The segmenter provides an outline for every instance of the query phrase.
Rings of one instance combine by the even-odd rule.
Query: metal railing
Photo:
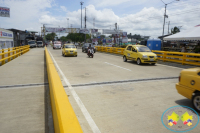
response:
[[[200,66],[200,54],[196,53],[192,53],[176,52],[160,51],[151,50],[153,51],[151,52],[155,52],[153,53],[157,54],[159,60],[161,60],[165,62],[169,61],[170,62],[174,62],[181,63],[183,65],[187,64]]]
[[[26,46],[22,46],[10,48],[0,50],[0,61],[1,65],[3,65],[8,62],[27,52],[30,50],[29,45],[24,45]]]
[[[161,60],[165,62],[169,61],[170,62],[174,62],[181,63],[183,65],[187,64],[200,66],[200,54],[196,53],[191,53],[177,52],[161,51],[151,50],[156,54],[157,54],[159,60]],[[96,51],[103,52],[118,54],[123,55],[125,48],[108,47],[100,46],[96,46]]]
[[[96,51],[103,52],[111,53],[123,55],[124,51],[125,48],[109,47],[97,46],[95,47],[96,49]]]

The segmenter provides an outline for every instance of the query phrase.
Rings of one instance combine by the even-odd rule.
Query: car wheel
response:
[[[138,63],[136,64],[141,65],[141,61],[138,57],[137,62]]]
[[[84,52],[83,48],[82,51],[83,52]]]
[[[127,62],[127,60],[126,56],[123,56],[123,61],[126,62]]]
[[[196,93],[193,97],[192,101],[193,107],[194,107],[196,111],[200,113],[200,93]]]
[[[152,63],[150,64],[155,65],[157,63]]]

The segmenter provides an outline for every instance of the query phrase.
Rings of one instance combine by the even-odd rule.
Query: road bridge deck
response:
[[[32,49],[27,53],[11,61],[0,67],[0,124],[0,128],[2,133],[10,133],[14,132],[15,133],[35,132],[40,132],[42,133],[52,131],[52,129],[48,128],[48,120],[52,119],[51,113],[48,113],[50,108],[50,104],[47,99],[48,95],[48,81],[46,71],[45,59],[44,54],[44,48],[35,48],[37,49]],[[49,122],[49,126],[50,124],[53,122]],[[53,127],[53,125],[50,126]]]
[[[82,53],[80,49],[78,49],[78,57],[62,57],[62,50],[53,50],[50,46],[48,49],[55,63],[60,68],[56,68],[59,73],[64,87],[84,132],[121,133],[130,133],[134,132],[147,133],[166,133],[171,132],[162,125],[161,117],[165,110],[173,106],[179,105],[183,105],[191,107],[191,102],[176,92],[175,84],[178,82],[178,76],[183,68],[179,68],[158,64],[154,66],[150,65],[138,65],[134,62],[130,61],[124,63],[122,57],[103,53],[95,53],[94,58],[88,58],[86,53]],[[190,132],[195,133],[200,130],[200,125]]]

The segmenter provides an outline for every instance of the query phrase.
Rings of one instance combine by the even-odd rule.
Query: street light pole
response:
[[[166,16],[167,18],[169,17],[166,15],[166,11],[167,5],[172,3],[176,1],[180,1],[179,0],[175,0],[171,2],[166,4],[166,3],[163,2],[163,0],[160,0],[165,4],[165,8],[164,19],[163,27],[162,40],[162,49],[163,47],[163,39],[164,37],[163,38],[164,34],[165,20]]]
[[[81,29],[82,27],[82,6],[84,2],[81,1],[80,3],[81,5]]]
[[[168,34],[170,34],[169,31],[170,20],[168,23]]]
[[[67,18],[68,24],[68,29],[69,27],[69,18]]]
[[[163,30],[162,36],[164,36],[164,32],[165,22],[166,14],[166,10],[167,4],[165,4],[165,10],[164,17]]]

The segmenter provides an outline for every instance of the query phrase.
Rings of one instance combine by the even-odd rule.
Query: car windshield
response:
[[[73,45],[65,45],[65,48],[77,48]]]
[[[37,42],[37,44],[42,44],[42,42]]]
[[[35,41],[31,41],[29,42],[27,43],[29,44],[35,44]]]
[[[139,53],[140,52],[151,52],[151,50],[147,47],[137,47]]]

